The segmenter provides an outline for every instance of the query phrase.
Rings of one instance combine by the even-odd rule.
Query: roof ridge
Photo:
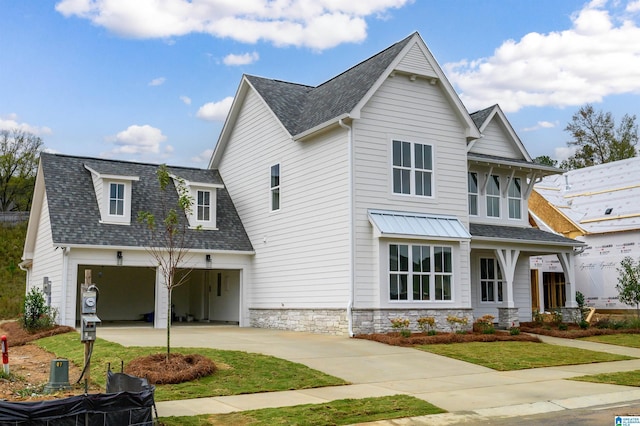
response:
[[[153,163],[137,161],[123,160],[85,156],[67,154],[44,152],[42,154],[47,156],[51,156],[62,157],[80,160],[101,161],[112,163],[122,163],[141,166],[152,166],[157,167],[164,163]],[[174,169],[203,170],[201,171],[216,170],[214,169],[204,168],[184,166],[166,164],[167,167]]]

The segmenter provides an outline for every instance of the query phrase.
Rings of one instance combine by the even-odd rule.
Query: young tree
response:
[[[638,128],[635,115],[630,116],[626,113],[616,129],[614,117],[610,112],[595,111],[592,105],[586,104],[573,115],[571,121],[564,130],[570,133],[572,140],[567,142],[567,146],[575,146],[577,149],[574,155],[570,157],[561,164],[562,169],[575,169],[630,158],[637,155],[636,148],[638,141]]]
[[[636,314],[639,319],[640,317],[640,263],[636,263],[631,257],[627,256],[621,262],[621,267],[617,269],[619,275],[616,287],[619,293],[619,300],[627,305],[636,306]]]
[[[547,166],[553,167],[557,167],[557,165],[558,161],[546,155],[542,155],[532,159],[535,163]]]
[[[39,156],[43,146],[42,139],[28,132],[17,129],[10,130],[0,130],[0,211],[28,211],[30,207],[37,169]]]
[[[170,354],[170,342],[172,314],[172,293],[173,289],[185,283],[189,274],[177,274],[178,269],[188,255],[187,238],[188,223],[186,217],[191,211],[194,202],[183,180],[176,177],[172,177],[166,165],[160,165],[156,173],[160,189],[160,199],[162,217],[158,218],[152,213],[148,211],[139,211],[137,219],[152,232],[154,245],[146,249],[157,263],[159,269],[164,280],[164,284],[168,292],[167,311],[167,346],[166,358],[169,362]],[[170,193],[174,186],[178,196],[176,204],[172,203]]]

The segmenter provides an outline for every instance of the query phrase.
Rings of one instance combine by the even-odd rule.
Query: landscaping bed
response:
[[[429,335],[425,333],[413,333],[407,337],[402,336],[400,332],[378,333],[356,335],[355,338],[371,340],[390,345],[410,347],[410,346],[434,344],[462,343],[475,342],[517,341],[524,341],[540,343],[541,341],[538,337],[527,334],[515,334],[505,331],[496,330],[495,332],[490,334],[476,331],[472,332],[458,333],[437,333],[434,335]]]
[[[615,328],[599,327],[598,323],[583,329],[577,324],[568,323],[556,324],[541,324],[534,322],[524,322],[520,324],[520,330],[525,333],[550,336],[553,337],[573,339],[602,335],[625,334],[640,334],[640,329],[634,328]]]

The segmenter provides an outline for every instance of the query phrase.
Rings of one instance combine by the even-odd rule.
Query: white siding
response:
[[[437,75],[433,68],[420,48],[418,44],[414,44],[398,64],[396,67],[397,70],[413,74],[424,75],[436,77]]]
[[[453,215],[459,218],[463,224],[468,225],[466,144],[463,125],[456,116],[440,87],[419,79],[412,82],[407,77],[397,76],[386,80],[378,91],[363,109],[362,118],[354,123],[355,156],[356,276],[356,291],[355,304],[357,308],[375,307],[387,304],[388,293],[378,290],[386,287],[387,277],[379,272],[386,270],[380,259],[385,259],[385,253],[381,254],[373,235],[372,228],[367,218],[367,209],[384,209]],[[391,138],[433,145],[434,159],[434,197],[401,196],[392,194],[391,165]],[[454,254],[456,274],[455,278],[454,307],[470,306],[468,290],[469,282],[468,245],[464,244]]]
[[[66,317],[62,311],[63,306],[62,301],[63,296],[62,281],[62,269],[63,249],[54,247],[52,237],[48,208],[48,201],[45,193],[40,214],[40,219],[38,224],[34,252],[34,261],[27,285],[27,291],[34,287],[43,290],[43,280],[46,276],[51,283],[51,306],[59,311],[59,322],[65,324]]]
[[[333,131],[311,140],[300,142],[293,141],[255,93],[249,90],[221,161],[219,169],[256,252],[248,294],[249,307],[262,308],[307,308],[318,307],[331,308],[346,307],[349,299],[349,274],[347,133],[343,128]],[[270,212],[270,166],[280,163],[280,211]]]
[[[478,154],[492,155],[497,156],[515,159],[523,159],[522,154],[517,148],[510,135],[499,120],[494,115],[494,118],[486,127],[482,133],[483,137],[475,142],[470,152]]]

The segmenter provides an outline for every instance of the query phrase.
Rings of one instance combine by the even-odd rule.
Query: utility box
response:
[[[97,302],[98,296],[97,287],[91,286],[82,292],[81,311],[82,309],[81,322],[81,342],[95,341],[97,325],[102,322],[96,314],[97,308]]]
[[[85,342],[88,341],[96,341],[96,333],[97,325],[101,323],[101,320],[95,315],[82,315],[81,330],[81,341]]]
[[[50,393],[58,391],[71,389],[71,386],[69,382],[69,361],[65,359],[53,359],[50,364],[50,381],[45,385],[44,390],[45,393]]]

